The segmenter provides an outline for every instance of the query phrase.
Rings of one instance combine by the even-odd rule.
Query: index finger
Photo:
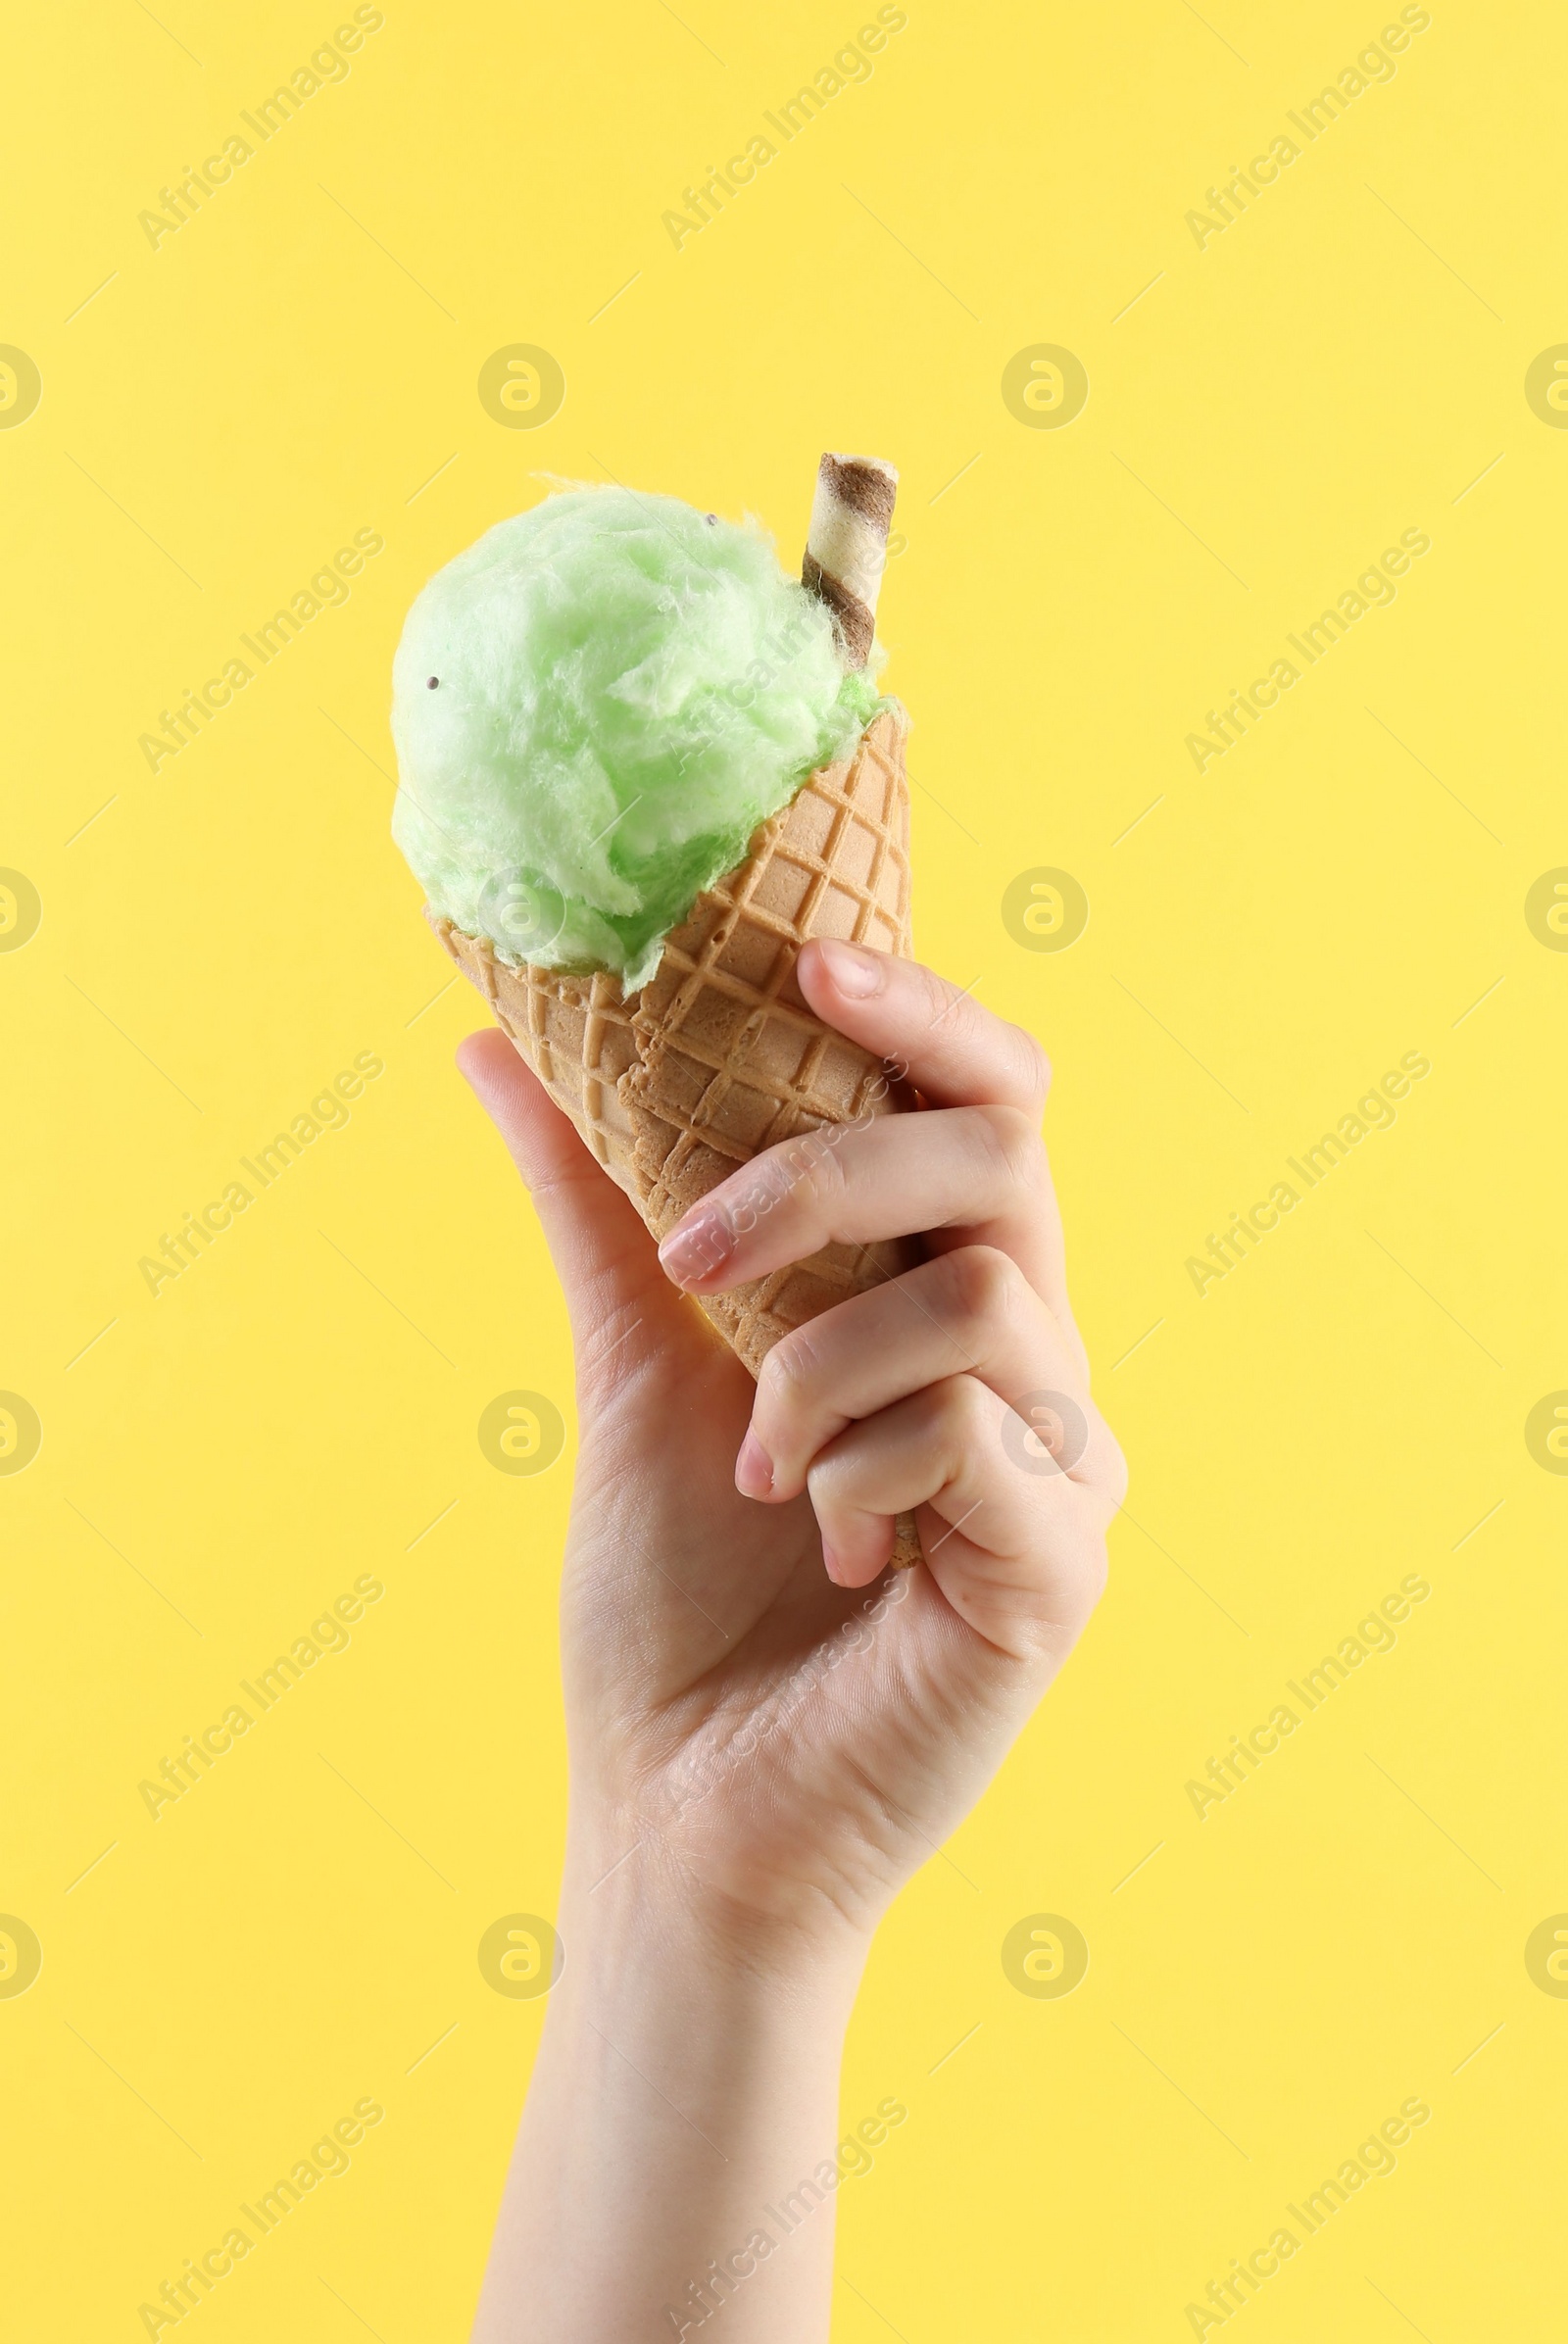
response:
[[[874,1054],[896,1061],[925,1098],[941,1106],[1004,1105],[1015,1107],[1039,1119],[1052,1079],[1049,1059],[1032,1034],[1004,1020],[923,965],[839,940],[817,938],[804,946],[797,964],[798,982],[812,1011]]]

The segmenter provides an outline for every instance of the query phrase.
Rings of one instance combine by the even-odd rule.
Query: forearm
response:
[[[691,2334],[721,2307],[725,2344],[809,2344],[828,2335],[835,2195],[817,2170],[835,2161],[839,2063],[864,1947],[850,1939],[828,1947],[734,1940],[696,1911],[650,1847],[641,1847],[593,1886],[603,1850],[569,1859],[560,1926],[566,1962],[552,2001],[506,2188],[474,2333],[474,2344],[637,2344]]]

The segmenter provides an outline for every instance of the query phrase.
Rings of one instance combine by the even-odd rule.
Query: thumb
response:
[[[567,1303],[580,1374],[592,1375],[595,1361],[614,1352],[611,1373],[623,1373],[636,1353],[644,1354],[665,1343],[686,1346],[702,1336],[691,1311],[660,1267],[655,1243],[631,1201],[593,1157],[568,1117],[558,1108],[505,1033],[492,1027],[465,1039],[455,1055],[461,1072],[495,1124],[530,1194]]]

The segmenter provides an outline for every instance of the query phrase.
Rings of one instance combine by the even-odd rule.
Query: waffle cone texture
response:
[[[820,1022],[807,1005],[795,979],[799,950],[811,937],[839,938],[907,957],[911,954],[906,723],[899,709],[875,717],[848,759],[819,768],[755,835],[746,861],[698,898],[684,923],[669,935],[654,978],[628,998],[612,973],[577,976],[500,959],[489,943],[429,912],[436,934],[594,1155],[631,1198],[658,1240],[704,1195],[762,1150],[913,1103],[876,1058]],[[836,1245],[725,1294],[700,1298],[703,1308],[754,1375],[778,1339],[836,1303],[897,1275],[918,1256],[907,1240]],[[808,1169],[814,1148],[808,1144],[778,1167],[776,1190]]]

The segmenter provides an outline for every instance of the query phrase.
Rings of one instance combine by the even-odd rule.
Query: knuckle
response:
[[[842,1182],[842,1172],[836,1161],[838,1150],[836,1127],[832,1127],[833,1136],[814,1130],[797,1134],[770,1148],[753,1163],[745,1193],[745,1223],[748,1231],[780,1208],[833,1196]]]
[[[786,1412],[803,1403],[817,1380],[820,1360],[808,1327],[794,1330],[775,1343],[765,1356],[759,1372],[759,1393],[772,1413]]]
[[[1019,1107],[992,1104],[975,1110],[987,1143],[1001,1171],[1010,1183],[1021,1188],[1037,1186],[1044,1161],[1044,1145],[1035,1119]]]
[[[1026,1029],[1014,1024],[1006,1028],[1021,1083],[1026,1095],[1043,1106],[1051,1086],[1053,1070],[1048,1054],[1035,1036]]]
[[[910,962],[906,964],[910,970],[917,996],[928,1025],[932,1025],[949,1014],[954,1007],[954,990],[934,971],[921,962]]]
[[[827,1205],[842,1193],[845,1177],[841,1156],[846,1135],[844,1126],[832,1126],[820,1131],[808,1132],[786,1143],[777,1154],[782,1174],[789,1187],[798,1189],[804,1196]]]
[[[1000,1402],[975,1376],[960,1375],[950,1379],[941,1389],[937,1404],[939,1417],[955,1445],[964,1447],[976,1446],[994,1431],[1000,1414]]]
[[[1011,1258],[996,1247],[978,1245],[960,1247],[942,1257],[940,1277],[947,1290],[947,1298],[955,1314],[966,1328],[975,1328],[1010,1310],[1022,1278]]]
[[[809,1152],[809,1179],[816,1194],[825,1201],[838,1198],[846,1188],[848,1173],[845,1149],[854,1149],[856,1134],[848,1125],[837,1125],[822,1134],[813,1135]]]
[[[1107,1460],[1107,1494],[1111,1497],[1114,1507],[1119,1510],[1126,1498],[1130,1481],[1129,1465],[1119,1442],[1106,1427]]]

